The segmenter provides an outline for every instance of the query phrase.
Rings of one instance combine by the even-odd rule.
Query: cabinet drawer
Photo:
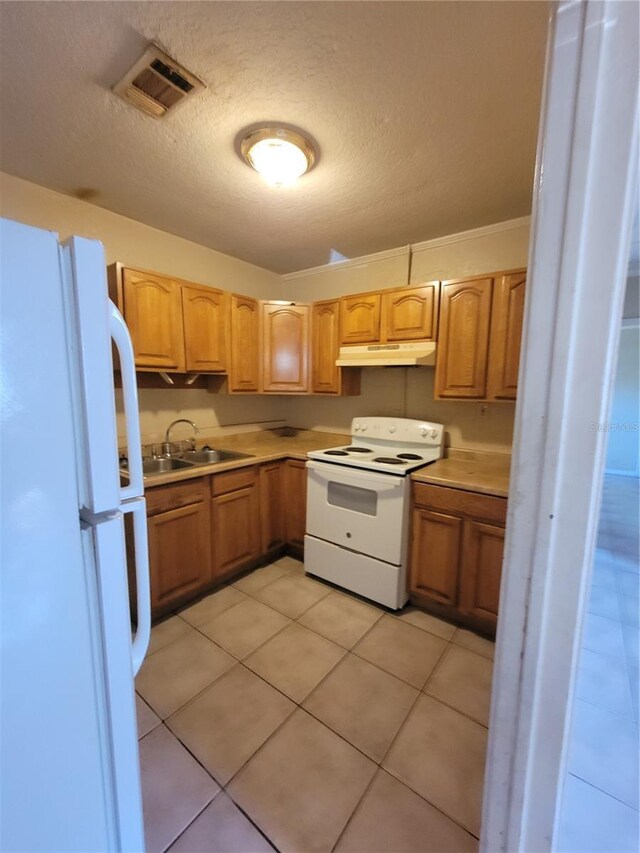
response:
[[[506,524],[507,499],[498,497],[485,495],[446,487],[427,484],[413,483],[413,499],[416,506],[424,507],[441,511],[463,515],[486,520],[502,525]]]
[[[157,487],[146,490],[145,494],[148,516],[175,509],[205,500],[209,496],[205,477],[184,482]]]
[[[217,496],[223,494],[253,485],[256,481],[257,475],[257,467],[251,466],[214,475],[212,479],[211,492],[212,496]]]

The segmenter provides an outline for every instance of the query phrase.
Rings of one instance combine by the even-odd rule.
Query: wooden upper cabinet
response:
[[[267,392],[283,393],[290,392],[305,392],[309,390],[308,373],[309,327],[309,305],[286,305],[274,303],[262,303],[262,336],[263,360],[262,391]]]
[[[487,365],[492,289],[492,278],[479,278],[465,281],[443,284],[441,294],[440,320],[435,382],[435,397],[444,398],[484,399],[487,391]]]
[[[183,319],[180,286],[177,282],[164,276],[125,268],[122,272],[122,300],[125,318],[132,340],[137,368],[171,372],[184,372],[185,366]]]
[[[438,311],[440,286],[439,282],[430,282],[421,285],[382,292],[382,324],[380,340],[389,342],[414,341],[418,340],[433,341],[437,338]]]
[[[233,295],[231,299],[230,328],[231,341],[229,371],[229,391],[234,392],[258,392],[260,383],[260,362],[259,339],[260,318],[258,301],[252,298]]]
[[[227,362],[226,343],[227,313],[227,293],[207,287],[199,287],[183,284],[181,288],[185,341],[186,370],[192,372],[221,372],[225,370]]]
[[[516,398],[524,308],[526,280],[526,270],[497,277],[494,283],[491,322],[491,335],[489,356],[488,399],[511,400]]]
[[[340,304],[338,300],[314,303],[312,310],[312,392],[317,393],[329,393],[336,394],[340,393],[340,368],[336,367],[339,345],[339,324]]]
[[[377,342],[380,337],[381,294],[376,292],[371,294],[363,294],[346,297],[340,300],[340,313],[341,343],[345,345],[363,343]]]

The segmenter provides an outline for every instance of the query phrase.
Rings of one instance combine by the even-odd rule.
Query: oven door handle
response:
[[[343,466],[336,464],[307,461],[307,468],[319,478],[327,482],[331,481],[339,483],[344,483],[357,487],[364,488],[369,484],[379,493],[389,491],[393,491],[402,486],[405,478],[392,475],[380,475],[362,470],[350,470]]]

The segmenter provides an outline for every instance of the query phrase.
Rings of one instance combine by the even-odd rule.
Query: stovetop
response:
[[[405,474],[431,463],[442,457],[444,425],[410,419],[379,417],[354,418],[351,433],[352,440],[349,445],[308,452],[309,457],[315,460],[395,474]]]

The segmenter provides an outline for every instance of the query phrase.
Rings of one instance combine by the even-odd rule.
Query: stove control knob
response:
[[[428,431],[426,427],[422,427],[420,430],[420,433],[422,437],[426,437]]]
[[[367,430],[367,425],[365,424],[363,426],[362,424],[360,428],[363,432]]]
[[[389,433],[393,434],[394,433],[396,432],[396,427],[394,426],[390,426],[388,429]]]
[[[438,434],[438,432],[436,429],[432,429],[430,434],[432,438],[436,438]]]
[[[360,431],[360,425],[359,423],[355,423],[353,429],[354,427],[354,431]]]

